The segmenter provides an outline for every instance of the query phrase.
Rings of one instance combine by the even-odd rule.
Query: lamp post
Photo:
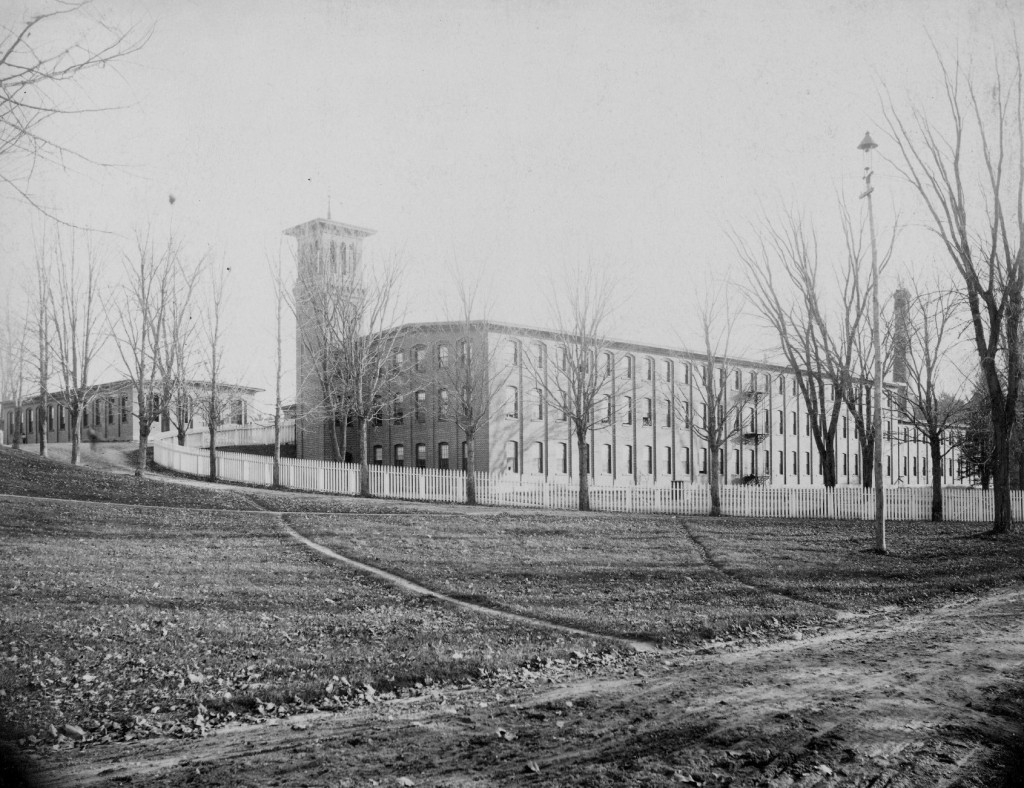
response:
[[[883,554],[887,553],[885,528],[885,504],[882,468],[883,464],[882,407],[882,389],[883,385],[879,293],[879,273],[872,201],[873,188],[871,184],[872,168],[872,150],[878,146],[867,132],[857,148],[863,151],[865,162],[864,172],[865,190],[859,197],[867,199],[867,206],[872,258],[872,276],[873,280],[872,297],[872,341],[874,357],[874,378],[873,393],[874,397],[873,420],[874,449],[873,466],[873,482],[875,494],[875,551]]]

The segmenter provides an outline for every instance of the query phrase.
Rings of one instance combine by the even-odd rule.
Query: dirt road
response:
[[[708,654],[639,654],[632,658],[573,667],[555,664],[468,688],[438,691],[410,700],[375,703],[350,713],[309,715],[272,725],[224,728],[196,741],[160,740],[91,747],[62,755],[41,777],[51,786],[120,784],[175,785],[451,785],[798,785],[907,786],[1000,785],[1012,772],[1020,742],[1020,669],[1024,664],[1024,591],[1015,590],[984,597],[963,598],[930,612],[889,618],[883,611],[822,635],[760,646],[726,645]]]

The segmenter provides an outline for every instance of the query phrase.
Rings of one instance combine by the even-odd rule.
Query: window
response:
[[[918,477],[918,458],[916,455],[913,459],[913,473],[915,478]]]
[[[424,423],[426,414],[426,392],[423,390],[418,390],[415,394],[415,404],[414,408],[415,418],[418,423]]]
[[[531,412],[533,420],[543,420],[544,414],[544,403],[541,389],[535,387],[531,392]]]
[[[446,470],[450,469],[450,447],[448,442],[440,442],[438,445],[438,467],[441,469]]]
[[[706,447],[701,449],[701,453],[700,468],[699,472],[703,474],[707,474],[707,465],[708,453]]]
[[[667,359],[663,361],[663,369],[664,377],[666,381],[671,382],[673,378],[673,362]]]
[[[707,422],[708,408],[706,403],[701,403],[701,427],[705,430],[707,427]]]
[[[383,413],[384,407],[380,397],[374,397],[372,413],[372,423],[374,427],[381,427],[383,424]]]
[[[853,456],[853,470],[855,475],[859,475],[860,471],[859,470],[859,455],[855,453]]]
[[[626,445],[626,473],[630,475],[634,474],[634,453],[632,445]]]
[[[398,425],[404,424],[404,412],[402,399],[401,395],[395,397],[392,408],[393,418],[395,424]]]
[[[425,371],[426,365],[426,348],[422,346],[419,346],[413,349],[413,361],[415,372],[421,372]]]
[[[426,445],[423,443],[418,443],[415,448],[416,454],[416,467],[425,469],[427,461],[427,456]]]
[[[797,455],[796,451],[791,452],[792,469],[792,473],[795,477],[798,473],[798,468]]]
[[[121,422],[125,424],[128,420],[130,409],[128,403],[128,396],[121,396]]]
[[[556,349],[556,364],[559,369],[566,372],[568,364],[566,348],[563,346],[558,346]]]
[[[373,447],[373,465],[383,465],[383,445],[378,444]]]
[[[795,411],[791,413],[792,419],[791,431],[794,436],[798,434],[798,425],[797,427],[798,419],[798,415]]]
[[[602,395],[601,401],[598,406],[599,410],[599,418],[601,423],[610,423],[612,416],[612,401],[610,395]]]
[[[537,371],[543,370],[545,357],[545,346],[541,343],[538,342],[533,345],[533,359]]]
[[[791,380],[791,394],[795,396],[798,392],[798,382],[795,376]]]
[[[689,475],[691,471],[690,464],[690,447],[683,447],[683,470],[684,474]]]
[[[27,422],[28,432],[34,432],[34,409],[27,409]]]
[[[107,423],[112,425],[115,421],[116,402],[115,398],[112,397],[108,399],[107,406]]]
[[[533,448],[533,466],[536,473],[543,474],[544,472],[544,444],[540,442],[535,442]]]
[[[904,456],[903,459],[903,470],[902,475],[905,480],[909,477],[908,466],[908,457]]]
[[[742,372],[736,369],[734,377],[734,389],[739,391],[742,387]]]
[[[734,474],[741,474],[741,457],[739,449],[733,449],[734,457]]]
[[[648,475],[653,474],[654,468],[653,451],[653,447],[648,444],[645,448],[645,471]]]
[[[665,473],[670,476],[673,474],[672,447],[666,446],[664,450]]]
[[[804,456],[805,463],[804,461],[805,474],[809,475],[811,470],[810,461],[810,453],[805,451]]]
[[[842,437],[844,438],[848,437],[848,417],[843,416],[842,421]]]
[[[468,442],[463,440],[462,445],[462,470],[465,471],[468,469]]]
[[[892,475],[892,457],[887,455],[887,469],[886,473],[891,479]]]
[[[785,393],[785,381],[784,377],[780,374],[778,381],[778,393],[783,394]]]
[[[632,424],[632,398],[628,396],[624,397],[624,401],[623,424],[627,425]]]
[[[54,430],[55,421],[54,420],[54,405],[47,405],[47,429],[50,431]]]
[[[445,343],[438,346],[437,354],[438,352],[437,362],[439,368],[447,368],[449,364],[449,347]]]
[[[402,467],[404,464],[404,444],[397,444],[394,448],[394,464],[399,467]]]
[[[757,373],[752,371],[749,374],[749,386],[751,391],[757,391]]]
[[[520,354],[519,343],[515,340],[510,339],[508,342],[508,356],[510,365],[514,366],[518,366],[520,359]]]
[[[668,398],[663,401],[664,413],[664,427],[672,427],[672,411],[671,402]]]
[[[605,373],[608,378],[614,377],[614,358],[612,353],[608,352],[604,353],[605,365]]]
[[[393,355],[393,366],[396,371],[400,371],[404,368],[405,360],[405,356],[404,351],[400,350],[396,350]]]
[[[645,380],[654,380],[654,362],[653,358],[647,357],[645,360]]]
[[[457,347],[458,351],[458,357],[461,364],[466,365],[472,360],[472,347],[469,341],[464,339],[458,341]]]
[[[805,435],[809,436],[811,432],[810,425],[810,414],[805,414]]]
[[[450,413],[450,400],[449,391],[445,388],[443,388],[438,391],[438,412],[439,418],[443,420],[449,417]]]
[[[507,441],[505,456],[506,461],[505,466],[507,471],[514,473],[519,473],[518,446],[518,441]]]
[[[762,474],[767,475],[771,475],[771,466],[770,451],[764,449],[763,455],[764,459],[763,461],[764,463],[762,471]]]
[[[682,400],[679,407],[679,412],[682,417],[684,428],[689,428],[691,425],[690,405],[688,401]]]
[[[848,467],[848,456],[845,452],[842,455],[842,475],[848,475],[849,472]]]
[[[627,379],[632,379],[634,374],[633,368],[634,364],[634,360],[632,356],[628,355],[624,356],[625,370],[625,375]]]
[[[642,422],[643,426],[652,426],[653,422],[652,409],[652,401],[649,397],[642,400]]]
[[[568,447],[566,443],[563,442],[558,444],[558,458],[557,463],[558,472],[562,474],[568,474]]]
[[[610,475],[613,471],[613,463],[612,448],[611,444],[603,444],[602,449],[602,454],[604,473]]]
[[[777,453],[777,467],[780,473],[783,473],[785,468],[784,461],[784,452],[780,450]]]
[[[519,412],[519,406],[518,389],[514,386],[510,386],[506,388],[506,409],[505,413],[507,418],[518,418]]]
[[[684,364],[682,370],[683,368],[683,384],[690,384],[690,364]]]

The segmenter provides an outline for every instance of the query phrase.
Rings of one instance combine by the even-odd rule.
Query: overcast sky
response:
[[[987,63],[1022,14],[1018,5],[987,2],[822,2],[369,2],[214,0],[96,0],[95,9],[117,24],[154,27],[150,43],[117,71],[98,72],[69,99],[82,106],[119,106],[109,113],[61,118],[52,133],[95,160],[119,164],[106,169],[74,162],[68,170],[40,172],[33,193],[70,221],[110,231],[111,257],[136,227],[174,228],[195,255],[209,249],[232,272],[232,372],[243,382],[272,389],[274,325],[266,258],[288,248],[280,231],[331,211],[334,219],[376,229],[367,255],[401,253],[408,272],[409,319],[441,319],[453,262],[482,274],[494,298],[496,318],[542,326],[551,323],[543,293],[565,265],[594,264],[622,275],[624,296],[617,333],[624,338],[674,346],[687,344],[694,295],[705,276],[724,277],[736,260],[727,232],[786,206],[809,213],[823,233],[838,233],[837,194],[857,205],[863,163],[856,145],[868,128],[882,147],[879,92],[886,84],[897,101],[910,94],[926,106],[940,94],[933,46]],[[898,255],[931,265],[947,265],[920,237],[911,195],[883,161],[875,160],[880,223],[899,210],[910,226]],[[4,195],[0,266],[8,284],[28,264],[40,218]],[[4,2],[0,15],[11,26],[25,9]],[[747,334],[748,354],[759,354],[764,334]]]

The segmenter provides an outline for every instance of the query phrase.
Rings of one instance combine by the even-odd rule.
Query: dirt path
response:
[[[716,654],[666,658],[640,654],[628,661],[573,671],[557,666],[507,681],[405,701],[377,703],[351,713],[310,715],[271,726],[225,728],[196,741],[159,740],[88,748],[68,756],[63,768],[44,773],[44,784],[55,786],[116,784],[179,785],[584,785],[598,784],[780,786],[794,785],[907,786],[992,785],[1001,767],[992,761],[993,744],[1014,746],[1021,731],[1016,717],[999,706],[997,691],[1018,685],[1009,674],[1024,665],[1024,590],[958,600],[929,613],[857,623],[817,637]]]

